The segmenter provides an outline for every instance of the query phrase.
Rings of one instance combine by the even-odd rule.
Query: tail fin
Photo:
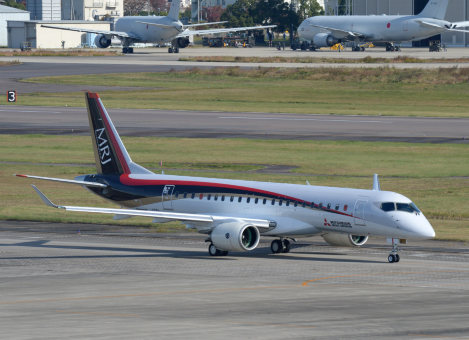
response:
[[[429,0],[427,4],[424,9],[420,12],[418,16],[422,17],[439,19],[443,20],[445,17],[447,9],[448,4],[448,0]]]
[[[180,4],[181,0],[172,0],[169,12],[168,17],[175,21],[178,21],[179,19]]]
[[[117,174],[115,175],[135,173],[143,174],[148,173],[153,173],[135,163],[133,163],[114,126],[108,114],[97,93],[86,92],[85,96],[88,109],[88,115],[97,171],[100,174]]]

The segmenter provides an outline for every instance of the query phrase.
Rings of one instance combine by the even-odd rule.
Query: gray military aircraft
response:
[[[469,21],[457,22],[449,22],[444,20],[449,0],[430,0],[424,9],[417,15],[362,15],[340,16],[315,16],[304,20],[298,28],[298,33],[303,49],[308,49],[314,50],[321,47],[329,47],[339,43],[350,41],[354,42],[353,51],[365,50],[357,44],[361,42],[386,42],[386,51],[400,50],[394,43],[424,39],[447,31],[469,33],[469,31],[460,29],[469,26]]]
[[[41,25],[42,27],[80,32],[93,33],[97,34],[95,41],[96,46],[100,48],[108,48],[111,44],[111,39],[115,37],[121,40],[123,46],[122,53],[133,53],[133,47],[130,46],[135,43],[155,43],[162,44],[170,42],[172,46],[168,48],[168,53],[178,53],[180,48],[186,48],[189,44],[189,37],[197,35],[208,35],[212,34],[243,31],[263,29],[276,27],[276,25],[244,27],[207,29],[194,31],[188,28],[225,23],[226,22],[215,22],[198,24],[184,25],[179,19],[180,0],[173,0],[170,9],[168,16],[127,16],[118,19],[115,24],[115,29],[111,31],[87,29],[69,27],[46,25]]]

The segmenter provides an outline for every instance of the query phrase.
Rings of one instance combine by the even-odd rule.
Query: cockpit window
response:
[[[395,204],[392,202],[383,202],[381,205],[381,209],[386,212],[390,211],[394,211],[395,209]]]
[[[408,203],[396,203],[397,210],[399,211],[403,211],[411,213],[420,213],[420,211],[414,203],[406,204]]]

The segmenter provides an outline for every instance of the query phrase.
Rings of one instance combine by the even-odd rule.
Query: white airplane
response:
[[[313,50],[322,47],[329,47],[338,43],[350,41],[355,42],[353,50],[365,50],[358,45],[359,42],[386,42],[386,51],[400,50],[398,46],[394,46],[394,43],[424,39],[445,32],[460,32],[469,33],[469,31],[461,29],[469,26],[469,21],[457,22],[449,22],[444,20],[449,0],[430,0],[424,9],[417,15],[362,15],[340,16],[317,16],[308,18],[301,23],[298,29],[298,33],[303,49],[309,48]]]
[[[81,185],[92,192],[125,208],[109,208],[70,206],[59,206],[53,203],[33,185],[42,200],[49,206],[69,211],[113,214],[116,220],[136,216],[152,217],[154,222],[161,223],[173,220],[182,221],[188,227],[208,235],[209,254],[213,256],[227,255],[229,251],[251,251],[258,246],[260,237],[275,237],[270,246],[273,253],[289,252],[292,240],[302,236],[321,235],[327,243],[337,246],[362,246],[370,235],[386,237],[392,241],[392,249],[388,257],[389,262],[399,262],[398,245],[406,239],[429,239],[435,236],[434,230],[423,214],[410,199],[394,192],[381,191],[377,175],[375,175],[372,190],[326,187],[305,185],[179,176],[156,174],[133,162],[125,148],[99,96],[95,93],[85,93],[97,171],[97,174],[77,176],[74,180],[26,175],[15,176]]]
[[[120,18],[115,22],[115,29],[111,31],[86,29],[60,26],[46,25],[41,25],[41,27],[97,34],[95,41],[95,45],[100,48],[108,48],[111,44],[111,39],[115,37],[122,41],[123,48],[122,53],[133,53],[133,48],[129,47],[134,43],[159,43],[157,44],[171,43],[171,47],[167,48],[169,53],[178,53],[180,48],[186,48],[189,44],[189,37],[199,35],[207,35],[223,33],[263,29],[276,27],[276,25],[244,27],[210,29],[194,31],[189,29],[193,27],[204,26],[225,23],[226,22],[215,22],[199,24],[183,25],[179,18],[180,0],[173,0],[169,11],[168,16],[128,16]]]

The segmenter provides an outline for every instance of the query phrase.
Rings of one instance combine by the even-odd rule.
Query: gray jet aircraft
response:
[[[338,43],[350,41],[354,42],[353,51],[365,50],[357,44],[363,42],[386,42],[386,51],[400,50],[398,46],[394,46],[394,43],[424,39],[447,31],[469,33],[469,31],[460,29],[469,26],[469,21],[459,22],[449,22],[444,20],[449,0],[430,0],[424,9],[417,15],[362,15],[340,16],[319,16],[311,17],[303,21],[298,29],[298,35],[302,43],[301,48],[314,50],[321,47],[330,47]]]
[[[110,31],[86,29],[79,28],[45,25],[41,25],[42,27],[80,32],[93,33],[97,34],[95,41],[96,46],[100,48],[108,48],[111,44],[111,39],[115,37],[122,41],[123,48],[122,53],[133,53],[133,49],[131,45],[138,42],[143,43],[156,43],[161,44],[171,42],[171,47],[167,48],[169,53],[178,53],[180,48],[186,48],[189,44],[189,37],[196,35],[207,35],[221,33],[255,30],[276,27],[276,25],[245,27],[208,29],[195,31],[188,29],[193,27],[210,25],[223,23],[225,22],[215,22],[199,24],[183,25],[179,18],[180,0],[173,0],[170,9],[168,16],[129,16],[120,18],[116,21],[114,30]]]

